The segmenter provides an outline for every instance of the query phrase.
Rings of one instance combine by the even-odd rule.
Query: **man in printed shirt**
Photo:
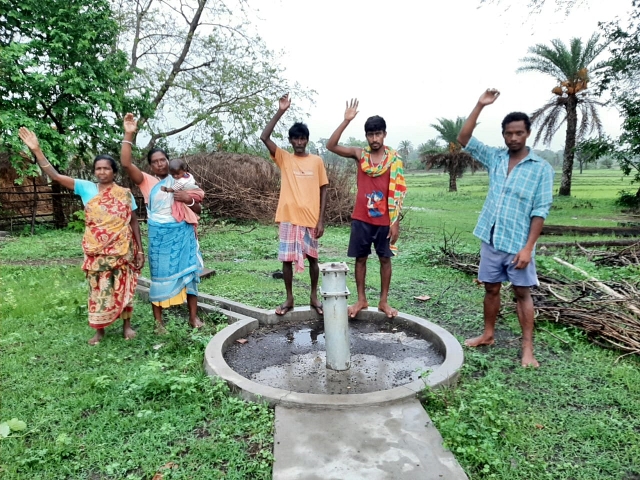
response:
[[[295,307],[292,288],[294,263],[296,272],[304,271],[304,259],[308,259],[311,285],[310,305],[319,315],[323,315],[323,308],[317,297],[317,288],[319,276],[318,253],[318,239],[323,235],[324,229],[323,221],[326,204],[326,198],[328,181],[323,161],[319,156],[307,154],[306,149],[309,138],[309,129],[302,123],[295,123],[289,130],[289,141],[294,150],[292,154],[278,147],[270,138],[275,126],[292,103],[287,93],[279,101],[278,111],[264,129],[260,138],[268,149],[272,158],[281,171],[281,187],[275,221],[279,224],[279,260],[283,262],[283,275],[287,297],[284,303],[277,307],[275,311],[276,315],[284,315]]]
[[[533,345],[534,309],[529,287],[538,285],[534,256],[535,244],[541,232],[552,202],[552,192],[554,172],[550,164],[536,155],[525,144],[531,133],[531,122],[526,114],[519,112],[509,113],[502,122],[502,132],[507,149],[488,147],[472,136],[479,116],[484,107],[493,103],[500,94],[496,89],[488,89],[482,95],[460,131],[458,140],[472,156],[486,167],[489,173],[490,187],[474,233],[482,242],[478,279],[485,285],[484,314],[484,331],[481,336],[465,340],[465,345],[472,347],[493,344],[496,319],[500,309],[500,297],[501,281],[511,281],[516,299],[516,310],[522,330],[522,366],[538,367],[540,363],[535,359]]]
[[[356,303],[348,307],[349,318],[355,318],[361,310],[368,308],[368,301],[366,295],[366,282],[367,261],[372,252],[370,245],[374,245],[380,264],[381,289],[378,310],[385,313],[388,318],[396,317],[399,311],[388,304],[388,295],[392,272],[391,258],[397,249],[395,245],[399,235],[400,212],[406,191],[402,161],[396,151],[384,145],[387,132],[385,120],[379,116],[368,117],[364,126],[368,147],[364,148],[342,146],[338,143],[343,132],[358,113],[358,99],[353,99],[347,103],[343,121],[327,141],[326,148],[330,151],[346,158],[353,158],[357,164],[357,193],[352,217],[351,232],[347,256],[356,259],[355,274],[358,297]]]

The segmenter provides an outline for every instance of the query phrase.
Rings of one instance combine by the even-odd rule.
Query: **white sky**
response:
[[[559,38],[567,44],[572,37],[587,38],[598,30],[597,23],[626,15],[632,0],[586,0],[568,16],[555,10],[554,0],[546,0],[551,5],[538,15],[531,15],[524,0],[504,0],[502,5],[480,5],[480,0],[325,0],[321,1],[279,0],[260,0],[256,28],[271,49],[286,51],[280,62],[287,68],[286,77],[316,91],[315,105],[302,104],[313,141],[330,135],[343,118],[345,100],[356,96],[360,101],[360,113],[344,133],[343,140],[351,136],[364,139],[363,125],[368,115],[382,115],[387,123],[387,144],[395,148],[401,140],[409,139],[416,146],[438,135],[429,125],[440,117],[453,118],[468,115],[483,90],[492,87],[501,90],[501,97],[481,115],[476,135],[488,144],[501,145],[500,122],[507,113],[516,110],[531,113],[551,97],[551,90],[556,84],[553,78],[533,73],[515,73],[529,46]],[[620,121],[616,109],[601,109],[606,134],[618,135]],[[552,142],[552,150],[561,149],[564,143],[564,127]],[[283,120],[287,125],[295,120],[287,114]]]

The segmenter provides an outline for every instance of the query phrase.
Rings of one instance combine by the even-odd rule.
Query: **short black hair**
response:
[[[526,113],[520,112],[512,112],[505,116],[502,122],[502,132],[504,133],[507,124],[514,122],[520,121],[524,121],[527,133],[531,131],[531,121],[529,117]]]
[[[386,132],[386,123],[383,117],[377,115],[368,118],[365,123],[364,126],[365,133],[381,131]]]
[[[93,162],[93,169],[95,173],[95,167],[97,162],[101,160],[107,160],[110,164],[114,174],[118,174],[118,166],[114,158],[109,155],[105,154],[101,154],[101,155],[96,156]]]
[[[151,158],[154,153],[160,152],[165,155],[165,156],[169,161],[169,156],[164,149],[160,148],[154,148],[150,150],[147,155],[148,163],[151,164]]]
[[[172,171],[176,171],[180,170],[187,171],[187,167],[185,161],[179,158],[177,159],[172,159],[169,163],[169,170]]]
[[[297,122],[293,124],[289,130],[289,138],[302,138],[309,139],[309,130],[306,124],[301,122]]]

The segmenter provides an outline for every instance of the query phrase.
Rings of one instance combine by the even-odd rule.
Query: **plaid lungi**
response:
[[[306,255],[314,258],[318,258],[318,241],[315,237],[317,229],[313,228],[294,225],[290,223],[282,222],[279,226],[279,251],[278,260],[285,262],[293,262],[297,273],[304,271],[304,261]]]

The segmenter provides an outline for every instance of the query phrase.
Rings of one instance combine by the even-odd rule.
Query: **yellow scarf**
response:
[[[363,148],[361,156],[360,166],[363,172],[370,176],[375,177],[383,175],[390,167],[390,178],[388,196],[388,207],[390,222],[392,226],[399,218],[403,200],[406,193],[406,186],[401,158],[395,150],[385,146],[384,159],[377,165],[373,165],[371,161],[371,151],[370,147]]]

